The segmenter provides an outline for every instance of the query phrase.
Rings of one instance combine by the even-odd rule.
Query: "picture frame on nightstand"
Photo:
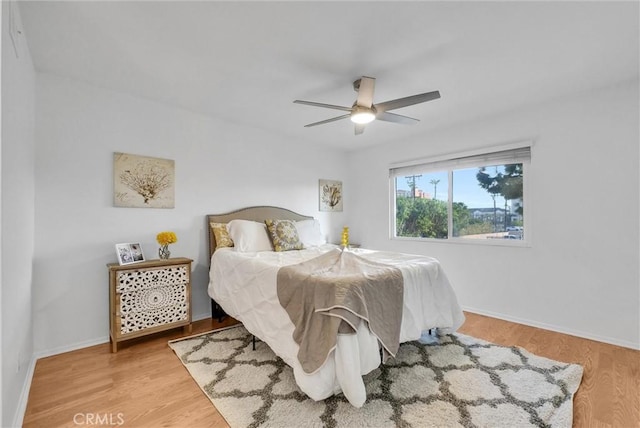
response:
[[[141,245],[138,243],[121,243],[115,245],[119,265],[125,265],[137,263],[145,261],[145,258],[142,249]]]

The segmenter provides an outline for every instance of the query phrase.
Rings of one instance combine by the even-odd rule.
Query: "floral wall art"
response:
[[[343,203],[342,182],[340,181],[319,179],[319,211],[343,211]]]
[[[175,166],[173,160],[156,158],[123,153],[114,153],[114,207],[160,208],[175,208]]]

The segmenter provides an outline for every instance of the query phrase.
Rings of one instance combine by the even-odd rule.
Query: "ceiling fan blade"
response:
[[[378,120],[396,123],[412,125],[418,123],[420,120],[405,116],[387,112],[378,112],[376,115],[376,119]]]
[[[359,135],[363,133],[365,128],[365,125],[363,124],[355,124],[355,135]]]
[[[383,112],[408,106],[429,101],[434,100],[440,98],[440,94],[438,90],[431,92],[415,95],[384,102],[375,105],[376,110],[379,112]]]
[[[328,104],[299,100],[295,100],[292,102],[299,104],[314,106],[319,107],[327,108],[351,112],[352,108]]]
[[[310,127],[324,124],[332,122],[350,117],[350,114],[346,114],[340,116],[309,124],[304,126],[305,127]]]
[[[358,96],[356,102],[358,106],[369,108],[373,105],[373,98],[375,83],[375,78],[368,77],[362,76],[359,82],[358,91]]]

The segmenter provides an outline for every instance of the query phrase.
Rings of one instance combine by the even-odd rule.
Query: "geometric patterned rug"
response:
[[[416,341],[402,344],[395,358],[364,376],[368,398],[362,408],[354,408],[341,394],[318,402],[309,399],[296,385],[292,370],[262,342],[256,341],[256,351],[252,350],[252,335],[240,326],[173,341],[169,344],[194,379],[231,427],[536,427],[572,427],[573,396],[581,382],[583,370],[580,365],[563,363],[536,356],[521,348],[501,346],[460,334],[440,336],[436,344],[423,344]]]

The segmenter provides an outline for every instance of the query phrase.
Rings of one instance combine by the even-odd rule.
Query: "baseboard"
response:
[[[26,411],[30,389],[35,369],[37,358],[33,354],[28,365],[27,371],[24,382],[19,399],[17,405],[13,420],[12,427],[21,427],[23,424],[24,416]]]
[[[30,388],[35,370],[35,366],[38,359],[52,356],[85,348],[106,343],[109,343],[109,336],[103,336],[98,338],[41,351],[35,352],[32,354],[18,404],[13,420],[13,426],[18,427],[22,426],[27,405]],[[192,320],[196,321],[212,317],[210,313],[204,313],[193,316]]]
[[[490,311],[483,310],[466,306],[463,306],[462,309],[469,312],[494,318],[534,327],[569,335],[591,340],[632,349],[635,350],[640,350],[640,344],[608,337],[596,335],[582,331],[574,330],[540,322],[507,315]]]
[[[205,312],[205,313],[197,315],[193,315],[192,317],[192,321],[197,321],[209,318],[211,318],[211,313],[209,312]]]
[[[110,340],[108,335],[107,335],[85,341],[46,350],[36,352],[34,355],[35,359],[43,358],[63,353],[77,350],[92,346],[108,343]],[[210,313],[204,313],[202,314],[195,315],[192,317],[192,321],[197,321],[208,318],[212,318]]]
[[[109,336],[103,336],[98,338],[92,339],[85,341],[46,350],[35,352],[34,355],[35,359],[45,358],[50,356],[57,355],[62,353],[69,352],[93,346],[103,344],[109,342]]]

